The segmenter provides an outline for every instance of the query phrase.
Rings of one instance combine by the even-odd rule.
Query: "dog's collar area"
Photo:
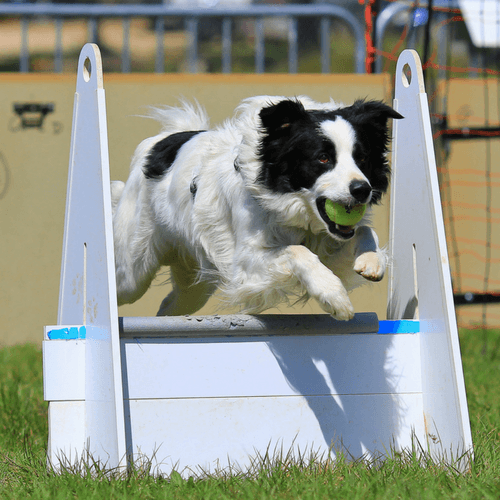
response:
[[[327,199],[323,197],[316,200],[316,204],[320,215],[326,224],[330,233],[342,239],[346,240],[350,239],[354,236],[355,232],[355,226],[348,226],[340,225],[330,220],[326,212],[325,205]]]

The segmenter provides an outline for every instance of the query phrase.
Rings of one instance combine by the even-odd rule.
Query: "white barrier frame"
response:
[[[383,454],[415,446],[417,442],[434,457],[453,461],[472,448],[472,444],[432,142],[428,106],[418,54],[407,50],[400,56],[396,70],[395,107],[405,118],[394,123],[390,245],[392,268],[389,276],[388,321],[379,321],[374,313],[360,313],[350,322],[338,322],[326,315],[226,316],[148,318],[118,318],[116,297],[105,102],[100,54],[96,44],[84,45],[79,60],[74,112],[59,305],[58,326],[45,326],[44,355],[44,397],[49,403],[48,461],[57,469],[77,463],[100,463],[110,469],[126,467],[127,462],[149,459],[154,470],[167,474],[176,468],[186,475],[228,467],[249,468],[253,457],[280,450],[304,454],[307,450],[335,456],[340,449],[354,458]],[[404,67],[411,68],[411,82],[405,76]]]

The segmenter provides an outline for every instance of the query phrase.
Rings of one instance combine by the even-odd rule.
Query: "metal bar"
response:
[[[56,73],[63,73],[63,56],[62,37],[63,20],[59,17],[55,19],[55,33],[56,37],[55,44],[54,65]]]
[[[331,23],[330,18],[325,16],[321,18],[320,25],[320,38],[321,60],[321,72],[324,74],[330,73],[331,69],[331,48],[330,35]]]
[[[435,138],[441,138],[451,140],[465,140],[482,139],[482,140],[495,138],[497,140],[500,136],[500,127],[462,127],[464,128],[447,129],[447,128],[440,130],[435,134]]]
[[[88,32],[87,37],[88,35],[88,41],[91,43],[96,43],[98,38],[97,18],[91,16],[88,20],[88,26],[87,28]]]
[[[230,17],[224,17],[222,23],[222,72],[228,74],[226,73],[231,73],[232,54],[232,21]]]
[[[257,41],[256,66],[260,73],[264,71],[264,61],[263,32],[262,25],[264,17],[292,17],[296,18],[304,16],[333,17],[340,19],[347,23],[353,33],[355,40],[355,69],[358,73],[364,71],[365,48],[364,43],[364,31],[362,21],[358,19],[345,8],[330,4],[298,5],[261,5],[231,6],[204,8],[177,7],[165,4],[62,4],[40,3],[29,4],[25,3],[0,3],[0,15],[6,15],[60,17],[82,17],[89,18],[90,41],[97,42],[97,18],[106,17],[119,17],[123,18],[171,16],[193,19],[212,17],[245,17],[256,18],[256,33]],[[190,49],[190,66],[192,70],[194,63],[197,58],[197,43],[191,42]],[[188,23],[193,26],[192,22]]]
[[[411,4],[391,3],[379,13],[376,20],[375,32],[374,47],[380,51],[383,49],[383,43],[385,36],[386,29],[395,17],[402,12],[411,10]],[[383,64],[383,60],[377,51],[375,58],[375,73],[382,73]]]
[[[155,73],[164,73],[165,52],[164,41],[164,17],[157,17],[155,20],[156,49],[155,64]]]
[[[469,65],[468,78],[478,78],[479,75],[478,68],[481,68],[483,64],[481,51],[479,50],[471,43],[469,46]]]
[[[327,315],[263,315],[255,316],[239,315],[217,316],[182,316],[160,317],[127,317],[119,318],[120,338],[169,337],[234,337],[292,335],[320,335],[364,333],[379,333],[379,323],[376,313],[358,313],[351,321],[338,321]]]
[[[188,34],[188,46],[187,51],[188,63],[188,72],[193,73],[198,73],[198,19],[193,17],[188,17],[185,22],[186,30]]]
[[[347,9],[333,4],[295,5],[269,5],[261,4],[241,6],[234,6],[228,5],[221,7],[204,8],[198,7],[181,7],[165,4],[83,4],[61,3],[56,4],[46,3],[0,3],[0,15],[52,16],[73,17],[138,17],[143,16],[147,17],[168,16],[183,17],[187,16],[196,17],[263,17],[332,16],[347,19],[350,24],[353,19],[361,25]]]
[[[430,50],[431,40],[432,36],[431,29],[433,22],[434,13],[433,8],[433,4],[434,0],[428,0],[427,13],[427,21],[424,28],[424,39],[423,58],[423,62],[424,66],[423,69],[424,81],[427,81],[427,73],[428,75],[427,65],[430,55]],[[446,41],[438,38],[438,47],[442,41]]]
[[[469,292],[462,294],[454,294],[454,302],[455,306],[469,305],[486,304],[490,303],[492,304],[496,303],[500,303],[500,293],[474,293]]]
[[[367,72],[371,73],[375,73],[375,58],[377,51],[377,47],[375,41],[377,38],[377,23],[376,21],[380,11],[381,5],[381,0],[371,0],[371,16],[374,21],[372,27],[371,39],[373,52],[371,54],[367,54],[366,68]]]
[[[288,71],[290,74],[294,74],[298,72],[298,23],[297,18],[293,17],[289,19],[288,40]]]
[[[343,20],[350,22],[352,28],[354,33],[355,41],[355,73],[365,73],[365,67],[366,49],[364,37],[364,30],[359,24],[355,24],[347,19]]]
[[[452,33],[453,27],[445,24],[447,18],[447,14],[443,12],[437,12],[435,15],[436,21],[434,26],[442,26],[437,31],[436,37],[437,39],[437,52],[438,54],[437,59],[439,68],[438,73],[438,81],[442,81],[446,79],[446,73],[447,55],[450,48],[450,43],[451,39],[450,36]]]
[[[24,16],[21,20],[21,38],[20,61],[20,72],[25,73],[29,71],[29,49],[28,45],[29,27],[29,19]]]
[[[122,73],[130,73],[131,69],[130,48],[130,25],[131,21],[130,17],[124,17],[122,20],[123,37],[122,54]]]
[[[265,58],[264,35],[264,20],[261,16],[255,19],[255,72],[259,74],[264,73],[265,69]]]

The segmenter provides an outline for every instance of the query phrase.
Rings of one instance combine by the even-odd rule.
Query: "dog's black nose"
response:
[[[350,183],[349,188],[351,195],[360,203],[366,203],[368,200],[371,193],[372,189],[369,183],[365,181],[359,180],[355,180]]]

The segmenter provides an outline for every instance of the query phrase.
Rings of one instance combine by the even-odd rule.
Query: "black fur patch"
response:
[[[284,193],[295,192],[305,188],[311,188],[319,176],[335,166],[336,152],[333,143],[318,133],[316,121],[311,113],[305,110],[300,102],[293,100],[286,100],[261,110],[260,116],[265,132],[259,150],[259,155],[262,162],[262,167],[259,173],[258,181],[274,192]],[[327,154],[331,161],[323,163],[317,159],[323,154]]]
[[[186,131],[172,134],[155,144],[148,155],[143,170],[145,177],[149,179],[160,179],[169,169],[175,160],[179,149],[192,138],[203,131]]]

